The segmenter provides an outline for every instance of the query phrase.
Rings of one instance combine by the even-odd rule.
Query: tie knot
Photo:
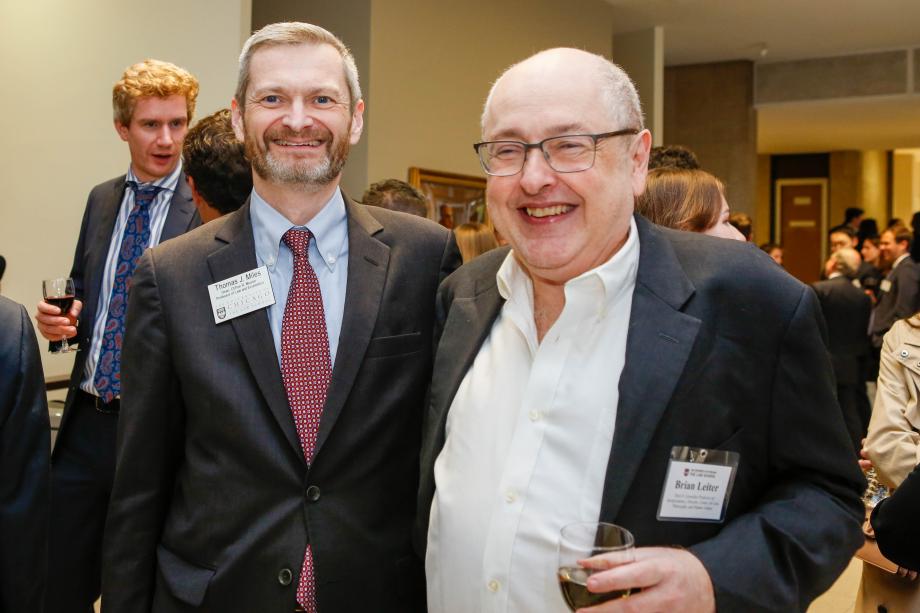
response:
[[[291,228],[282,236],[282,240],[289,248],[295,257],[307,255],[309,245],[312,235],[308,229]]]
[[[146,206],[150,204],[156,196],[163,188],[153,185],[141,185],[134,181],[128,181],[127,184],[134,192],[135,198],[135,203],[141,206]]]

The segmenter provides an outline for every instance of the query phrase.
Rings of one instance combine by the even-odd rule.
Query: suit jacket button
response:
[[[321,493],[320,488],[314,485],[312,485],[307,488],[306,492],[306,496],[309,501],[314,502],[318,501],[321,497]]]
[[[291,570],[287,568],[284,568],[279,571],[278,577],[278,581],[281,585],[286,586],[291,584],[293,575]]]

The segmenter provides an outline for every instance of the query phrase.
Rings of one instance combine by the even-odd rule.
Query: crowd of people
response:
[[[894,224],[877,236],[857,213],[832,230],[825,279],[809,288],[783,271],[780,245],[752,246],[751,218],[731,213],[723,185],[684,147],[652,148],[634,84],[622,69],[601,56],[566,47],[541,51],[501,72],[485,98],[477,156],[487,179],[488,222],[442,227],[424,193],[399,180],[376,182],[356,203],[339,186],[350,148],[362,137],[365,107],[355,60],[342,41],[315,24],[277,23],[258,30],[245,43],[231,106],[193,124],[199,81],[185,69],[154,59],[130,66],[113,89],[114,126],[130,152],[127,173],[95,186],[88,198],[71,271],[77,298],[66,313],[43,299],[34,317],[42,337],[79,346],[56,444],[49,458],[47,409],[36,338],[24,308],[1,298],[0,465],[0,612],[89,613],[101,593],[104,613],[213,611],[564,612],[557,555],[561,529],[576,521],[615,523],[635,536],[634,562],[599,553],[579,561],[585,591],[604,601],[584,611],[802,611],[832,584],[866,540],[863,466],[896,492],[870,514],[878,545],[902,572],[863,579],[862,610],[913,610],[917,561],[912,511],[918,508],[920,441],[920,248],[904,225]],[[878,377],[874,408],[866,386]]]

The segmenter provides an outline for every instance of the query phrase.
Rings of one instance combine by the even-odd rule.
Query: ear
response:
[[[647,173],[647,169],[651,146],[652,138],[651,133],[646,128],[636,136],[630,151],[630,160],[632,164],[632,184],[634,197],[637,197],[644,192]]]
[[[357,144],[360,139],[361,134],[363,130],[363,115],[365,108],[365,104],[363,99],[356,102],[352,118],[351,128],[349,138],[351,145]]]
[[[128,141],[129,127],[124,125],[120,121],[116,120],[114,122],[114,126],[121,139],[126,142]]]
[[[243,123],[242,110],[234,97],[231,102],[231,121],[234,132],[237,138],[241,141],[245,141],[245,132],[243,128]]]

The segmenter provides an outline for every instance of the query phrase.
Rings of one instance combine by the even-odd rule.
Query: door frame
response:
[[[818,267],[819,271],[824,263],[824,258],[828,248],[827,241],[829,206],[828,192],[829,184],[828,178],[822,177],[814,177],[810,178],[788,179],[778,179],[774,181],[774,216],[775,242],[782,245],[782,188],[786,186],[809,185],[819,185],[821,189],[820,239],[821,243]]]

